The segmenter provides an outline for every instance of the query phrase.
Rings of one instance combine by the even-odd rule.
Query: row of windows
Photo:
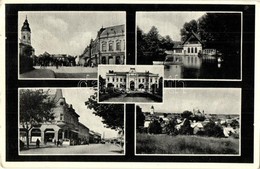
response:
[[[191,53],[198,53],[198,52],[197,48],[195,47],[188,47],[188,51],[186,52]],[[200,52],[202,51],[200,50],[198,51]]]
[[[114,43],[112,42],[114,41],[108,43],[108,51],[114,51]],[[121,47],[121,41],[117,41],[116,44],[116,49],[115,50],[117,51],[121,51],[122,50]],[[100,49],[104,52],[107,51],[107,42],[102,42],[102,49]],[[123,50],[125,50],[125,44],[123,44]]]
[[[139,83],[140,83],[142,82],[140,81],[145,82],[145,81],[144,77],[143,79],[139,79]],[[151,77],[150,80],[151,84],[153,81],[153,79]],[[149,82],[149,79],[146,79],[146,82]],[[157,81],[156,80],[156,82],[157,82]]]
[[[126,79],[124,78],[116,78],[112,77],[114,78],[109,79],[111,78],[107,78],[107,81],[110,82],[120,82],[118,81],[122,82],[124,82],[122,81],[126,82]],[[138,81],[140,82],[138,83],[145,82],[145,79],[144,78],[140,79],[140,77]],[[153,80],[151,77],[150,80],[151,84],[153,81]],[[150,81],[148,80],[150,79],[146,79],[146,82]],[[156,81],[155,81],[156,83],[158,82]]]
[[[120,82],[118,81],[122,82],[124,81],[125,83],[126,81],[126,79],[124,78],[114,78],[114,76],[111,80],[111,82],[115,82],[116,79],[116,82]],[[107,81],[110,82],[109,80],[111,79],[107,78]]]

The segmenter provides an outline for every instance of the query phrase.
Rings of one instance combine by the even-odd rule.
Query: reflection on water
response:
[[[164,77],[168,79],[216,79],[220,79],[225,78],[225,74],[223,64],[223,62],[218,62],[218,60],[214,57],[201,58],[197,56],[187,56],[184,58],[182,58],[180,62],[176,62],[172,64],[165,64],[164,73]]]

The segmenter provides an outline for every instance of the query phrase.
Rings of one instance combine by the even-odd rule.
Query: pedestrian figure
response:
[[[57,60],[56,59],[55,65],[56,63],[56,68],[57,70],[59,65],[57,64],[59,64]]]
[[[60,142],[60,140],[58,140],[57,143],[57,148],[59,146]]]
[[[40,146],[40,140],[38,138],[36,141],[36,148],[39,148]]]

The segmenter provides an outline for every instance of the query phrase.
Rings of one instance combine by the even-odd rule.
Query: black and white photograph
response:
[[[146,65],[164,65],[164,79],[188,79],[192,80],[197,79],[202,80],[241,80],[242,62],[241,63],[242,35],[242,16],[241,12],[137,12],[136,15],[137,37],[137,64]]]
[[[24,11],[19,13],[18,20],[19,54],[19,78],[24,79],[36,79],[40,78],[56,79],[54,78],[63,79],[75,78],[80,79],[97,79],[97,66],[100,64],[125,64],[125,46],[126,17],[125,12],[118,12],[114,11],[106,12],[79,12],[75,11],[59,12],[52,11],[48,12],[45,11],[39,12]]]
[[[99,66],[98,70],[99,80],[98,85],[99,83],[99,102],[123,102],[121,103],[130,102],[134,103],[137,102],[163,102],[163,66],[148,66],[142,65],[144,66],[130,65],[126,65],[122,66]]]
[[[164,89],[164,95],[165,99],[163,105],[153,104],[136,104],[136,155],[199,155],[203,154],[212,155],[240,155],[240,132],[241,124],[240,120],[241,116],[241,88],[188,88],[184,89],[180,88],[174,89]]]
[[[19,151],[20,155],[93,155],[124,155],[124,112],[125,112],[123,104],[97,104],[97,100],[96,91],[91,88],[21,88],[19,91]]]
[[[260,109],[257,103],[259,99],[257,78],[260,60],[258,53],[259,40],[258,36],[259,24],[259,6],[256,0],[248,2],[241,1],[223,2],[181,0],[160,2],[143,0],[136,2],[118,1],[91,1],[60,2],[53,0],[48,2],[28,0],[4,0],[0,8],[0,17],[3,21],[0,30],[0,43],[2,77],[1,85],[4,90],[0,92],[1,116],[1,146],[0,150],[1,164],[4,168],[35,168],[40,167],[51,168],[59,166],[61,168],[170,168],[259,168],[260,156],[259,134],[260,126],[258,122]]]

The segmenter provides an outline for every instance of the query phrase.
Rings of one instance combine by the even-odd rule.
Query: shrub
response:
[[[148,131],[150,134],[161,134],[162,133],[162,129],[160,123],[156,120],[153,121],[149,124]]]

